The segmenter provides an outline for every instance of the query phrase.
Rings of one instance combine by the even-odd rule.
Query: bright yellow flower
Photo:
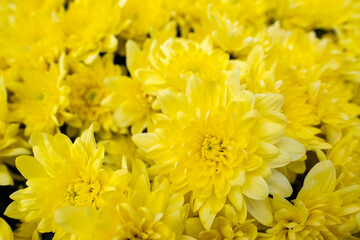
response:
[[[216,43],[225,51],[238,55],[249,50],[252,45],[257,42],[256,34],[264,27],[264,19],[265,3],[262,1],[239,1],[235,4],[224,1],[222,4],[208,5],[208,14],[211,25],[211,29],[210,31]]]
[[[66,47],[70,49],[70,55],[89,64],[95,59],[99,52],[114,52],[117,48],[118,41],[115,35],[119,33],[126,25],[126,21],[122,20],[121,9],[121,3],[125,1],[113,0],[78,0],[69,2],[69,7],[61,20],[61,22],[66,38]]]
[[[312,168],[305,178],[303,187],[294,201],[293,199],[293,204],[278,195],[274,195],[272,202],[275,223],[258,239],[291,239],[295,240],[328,239],[352,239],[351,235],[354,231],[358,231],[355,216],[360,210],[360,186],[356,185],[344,188],[337,188],[336,185],[338,181],[335,167],[331,161],[327,160],[319,163]]]
[[[346,186],[350,186],[356,184],[360,185],[360,178],[359,174],[360,170],[360,126],[359,123],[356,127],[352,127],[346,130],[342,138],[327,152],[328,159],[332,161],[336,165],[340,165],[344,167],[344,178],[340,181]]]
[[[107,88],[104,82],[106,77],[121,76],[121,70],[119,66],[113,64],[113,55],[109,54],[102,57],[96,58],[89,66],[75,60],[70,65],[70,69],[71,73],[65,79],[65,83],[70,87],[69,102],[69,112],[77,117],[77,121],[73,119],[68,124],[71,126],[82,130],[88,128],[92,122],[97,122],[99,129],[95,129],[96,132],[100,132],[100,135],[109,136],[113,132],[117,132],[117,127],[113,119],[113,113],[110,108],[102,105],[103,100],[110,96],[111,90]]]
[[[13,240],[14,238],[13,232],[12,231],[10,227],[6,222],[4,219],[0,218],[0,240]]]
[[[80,240],[90,240],[127,239],[177,239],[183,231],[185,219],[189,209],[188,205],[184,205],[184,197],[180,194],[170,195],[169,192],[170,185],[168,180],[155,183],[152,190],[150,185],[145,166],[140,160],[136,160],[132,168],[132,179],[130,183],[131,187],[127,192],[114,191],[104,194],[104,206],[97,212],[90,208],[81,209],[73,207],[65,207],[57,210],[55,215],[56,221],[68,231],[79,237]]]
[[[152,93],[144,90],[145,86],[139,80],[135,75],[134,71],[138,68],[143,68],[149,65],[147,57],[149,53],[145,48],[142,52],[135,42],[129,41],[126,45],[127,57],[127,61],[126,63],[132,77],[122,76],[109,77],[105,79],[105,83],[111,91],[110,95],[104,100],[103,105],[111,108],[114,112],[114,119],[117,125],[122,128],[131,127],[131,133],[137,133],[141,132],[149,125],[152,115],[156,112],[158,108],[156,105],[156,96]]]
[[[127,27],[121,31],[120,36],[126,38],[136,40],[143,40],[146,36],[146,34],[150,34],[159,27],[167,22],[170,17],[170,12],[168,12],[163,8],[164,0],[126,0],[122,8],[123,19],[130,22]]]
[[[188,82],[186,96],[182,93],[175,93],[168,90],[159,91],[158,100],[159,105],[163,113],[158,115],[154,119],[156,125],[152,128],[148,128],[148,133],[134,135],[133,139],[136,144],[147,153],[147,158],[157,163],[148,170],[152,175],[161,174],[169,174],[172,185],[172,191],[183,193],[191,192],[191,201],[192,207],[195,212],[199,211],[200,219],[206,230],[209,230],[216,215],[224,206],[227,198],[237,211],[239,219],[242,223],[246,218],[247,207],[251,215],[258,205],[265,206],[264,201],[270,193],[279,193],[285,196],[291,195],[292,189],[286,177],[275,169],[286,165],[302,157],[305,152],[304,147],[292,139],[284,137],[286,118],[280,112],[284,98],[278,94],[254,94],[248,91],[240,90],[239,78],[235,76],[227,80],[229,89],[226,96],[220,86],[213,82],[203,83],[202,79],[192,75]],[[265,210],[259,222],[272,222],[271,216]]]
[[[59,133],[54,136],[43,133],[34,133],[31,137],[31,144],[33,148],[34,157],[26,156],[21,156],[16,159],[16,165],[20,172],[27,180],[27,188],[19,190],[10,196],[14,201],[8,207],[5,214],[10,217],[23,220],[25,222],[33,222],[40,221],[36,229],[42,233],[51,231],[55,233],[54,239],[60,239],[67,233],[54,222],[54,213],[57,208],[64,206],[89,206],[95,208],[102,207],[103,201],[100,195],[104,192],[117,189],[122,190],[127,186],[128,173],[126,169],[121,169],[114,172],[102,166],[104,157],[104,148],[102,144],[96,145],[93,135],[93,128],[92,126],[73,142],[65,135]]]
[[[59,58],[64,49],[64,39],[63,32],[59,31],[60,27],[57,11],[52,12],[46,9],[50,8],[50,2],[40,4],[38,0],[32,0],[28,1],[13,1],[16,3],[9,3],[4,8],[11,8],[12,12],[5,14],[6,18],[0,25],[0,58],[3,57],[6,61],[8,65],[12,65],[16,64],[22,66],[36,65],[37,64],[45,61],[50,63]]]
[[[25,141],[20,136],[19,124],[11,123],[8,122],[8,117],[7,94],[6,89],[2,77],[0,77],[0,185],[13,185],[13,180],[9,171],[5,164],[2,163],[7,162],[13,165],[13,157],[24,154],[29,154],[30,152],[26,149],[27,145]],[[7,161],[11,159],[12,161]]]
[[[220,83],[225,81],[227,75],[231,67],[231,61],[229,61],[229,55],[220,49],[213,50],[210,38],[206,38],[201,44],[193,41],[182,39],[175,39],[171,38],[161,45],[153,46],[154,49],[149,57],[152,65],[152,69],[140,69],[135,72],[135,74],[141,82],[146,92],[155,93],[162,89],[169,89],[173,91],[185,91],[188,80],[191,76],[196,76],[201,78],[204,82],[213,81]]]
[[[308,30],[317,28],[330,29],[334,27],[339,26],[353,18],[356,18],[357,11],[353,11],[359,3],[355,0],[333,0],[329,1],[321,0],[280,0],[269,2],[269,12],[271,13],[271,17],[275,20],[279,20],[282,24],[288,28],[295,27],[301,27]]]
[[[257,236],[257,227],[250,221],[245,222],[244,224],[234,225],[232,224],[230,219],[222,217],[217,217],[214,221],[212,226],[210,230],[206,231],[203,227],[199,218],[191,218],[187,219],[186,224],[185,230],[187,235],[193,237],[186,239],[193,240],[197,239],[200,240],[225,239],[243,240],[247,239],[248,240],[255,240]]]
[[[65,75],[64,64],[64,56],[62,56],[58,64],[51,64],[48,69],[45,64],[36,68],[31,67],[22,69],[19,70],[18,77],[13,81],[9,81],[8,87],[13,94],[10,98],[10,102],[9,106],[10,110],[9,114],[9,118],[15,121],[25,123],[25,135],[28,136],[35,131],[43,131],[49,133],[53,133],[62,125],[64,120],[71,118],[70,114],[66,112],[66,108],[68,105],[68,98],[69,88],[64,85],[63,79]]]

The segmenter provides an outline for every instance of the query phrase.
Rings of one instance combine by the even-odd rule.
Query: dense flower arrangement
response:
[[[24,239],[89,240],[172,239],[189,240],[226,239],[243,240],[360,239],[360,0],[354,0],[139,0],[0,0],[0,185],[1,197],[0,240]]]

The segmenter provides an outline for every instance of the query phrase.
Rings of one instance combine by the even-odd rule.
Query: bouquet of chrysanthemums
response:
[[[360,239],[360,0],[51,0],[0,0],[0,240],[128,240],[132,239],[227,240],[314,240]]]

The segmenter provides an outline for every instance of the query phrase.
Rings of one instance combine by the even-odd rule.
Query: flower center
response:
[[[98,208],[97,204],[98,204],[96,200],[99,196],[100,186],[99,182],[96,182],[92,184],[89,184],[85,182],[80,178],[75,181],[69,184],[69,185],[65,193],[66,200],[72,204],[79,207],[87,205],[92,205]]]
[[[217,138],[217,137],[208,135],[210,136],[206,136],[202,144],[201,150],[201,154],[202,158],[212,169],[214,173],[216,173],[220,172],[222,165],[223,161],[225,158],[226,153],[226,149],[222,141]]]

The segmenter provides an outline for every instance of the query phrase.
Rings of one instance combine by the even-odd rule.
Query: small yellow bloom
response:
[[[121,76],[121,70],[119,66],[113,64],[113,55],[109,54],[102,57],[96,58],[89,66],[75,60],[71,62],[69,67],[71,72],[65,79],[64,82],[70,87],[69,100],[69,112],[74,115],[77,119],[71,119],[71,122],[68,122],[69,125],[78,129],[83,130],[89,127],[92,122],[98,122],[98,129],[94,129],[101,134],[99,135],[108,136],[113,132],[117,132],[117,127],[113,119],[113,113],[110,108],[102,105],[103,100],[110,96],[111,92],[104,83],[106,77]]]
[[[13,66],[31,66],[40,64],[44,62],[51,63],[58,59],[64,50],[64,36],[63,31],[59,31],[60,27],[59,14],[56,9],[60,1],[41,1],[37,0],[23,1],[16,0],[16,1],[3,1],[0,4],[0,10],[8,9],[11,11],[3,13],[5,18],[0,24],[0,59],[4,58],[7,64]],[[5,2],[9,3],[2,5]]]
[[[107,192],[104,196],[104,206],[97,212],[93,209],[87,208],[81,209],[73,207],[66,207],[58,209],[55,214],[56,222],[62,226],[69,232],[79,237],[80,240],[134,239],[177,239],[183,233],[185,219],[189,209],[188,205],[184,205],[184,197],[180,194],[169,195],[169,191],[170,185],[168,180],[154,183],[152,189],[147,175],[145,165],[139,160],[133,162],[131,186],[126,192],[118,191]]]
[[[127,61],[126,63],[132,77],[120,76],[109,77],[105,79],[105,83],[111,91],[109,96],[103,101],[103,105],[108,107],[114,111],[114,119],[118,127],[122,128],[131,127],[131,133],[137,133],[141,132],[151,123],[151,118],[156,112],[158,108],[156,102],[156,97],[153,93],[146,91],[146,88],[145,84],[141,83],[135,75],[134,71],[138,68],[148,67],[149,63],[148,58],[149,53],[147,49],[141,51],[138,45],[132,41],[126,43]]]
[[[114,172],[109,169],[103,167],[104,149],[103,145],[96,145],[93,135],[93,127],[91,127],[72,143],[68,137],[62,134],[57,134],[53,136],[43,133],[34,133],[31,137],[31,142],[33,149],[34,157],[26,156],[21,156],[16,159],[16,165],[20,172],[27,180],[27,188],[19,190],[10,196],[14,201],[8,207],[5,213],[9,217],[20,219],[25,222],[38,222],[37,230],[42,233],[51,231],[55,233],[54,239],[60,239],[65,233],[54,221],[54,213],[57,208],[64,206],[89,206],[95,208],[102,207],[103,201],[101,197],[102,193],[111,190],[124,190],[127,185],[128,173],[126,169],[120,169]]]
[[[335,167],[331,161],[326,160],[319,163],[312,168],[305,178],[303,187],[300,191],[296,199],[291,203],[282,197],[275,195],[271,202],[273,207],[274,217],[274,224],[263,234],[258,234],[262,236],[258,239],[292,239],[296,240],[325,239],[351,239],[351,235],[354,231],[358,231],[355,215],[360,211],[360,185],[354,185],[350,187],[342,188],[336,187],[337,179]]]
[[[320,0],[280,0],[268,2],[270,17],[280,21],[285,26],[288,28],[297,27],[301,27],[308,30],[317,28],[330,29],[339,26],[348,21],[357,18],[355,9],[357,9],[358,2],[353,0],[334,0],[330,1]]]
[[[156,93],[162,89],[169,89],[176,92],[185,91],[186,86],[188,81],[191,76],[196,76],[201,78],[204,82],[213,81],[220,83],[224,82],[231,69],[231,61],[229,61],[229,55],[220,49],[213,50],[210,38],[207,38],[200,44],[196,42],[183,39],[175,39],[171,38],[162,44],[153,46],[154,49],[149,57],[151,62],[152,68],[136,70],[135,74],[142,84],[145,91],[151,93]]]
[[[72,116],[66,112],[66,108],[68,105],[68,98],[69,88],[64,85],[63,79],[66,72],[64,68],[64,55],[61,56],[58,64],[51,64],[48,70],[46,65],[42,65],[38,67],[32,67],[21,69],[19,71],[18,77],[13,81],[9,81],[8,87],[13,94],[10,98],[10,102],[9,106],[10,110],[9,115],[9,119],[15,121],[25,123],[25,135],[28,136],[35,131],[43,131],[49,133],[54,133],[63,123],[64,119],[68,119]]]
[[[165,0],[126,0],[122,8],[122,16],[124,20],[129,22],[127,26],[121,31],[120,36],[128,39],[139,40],[143,40],[146,36],[146,34],[150,34],[159,27],[167,22],[170,17],[170,12],[165,10],[163,7]]]
[[[117,0],[76,0],[69,3],[68,9],[64,15],[61,18],[62,29],[66,38],[66,46],[70,51],[70,55],[89,64],[96,58],[99,52],[114,52],[117,48],[118,41],[115,35],[119,33],[127,24],[122,18],[121,11],[121,1]]]

